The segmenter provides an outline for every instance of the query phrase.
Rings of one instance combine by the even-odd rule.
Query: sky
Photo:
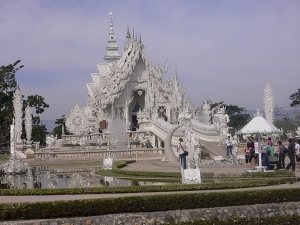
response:
[[[19,59],[24,67],[15,75],[24,96],[39,94],[44,97],[46,103],[51,106],[41,116],[42,120],[56,119],[68,114],[77,101],[81,107],[86,106],[87,91],[86,84],[92,81],[91,74],[97,72],[96,63],[103,63],[109,34],[110,12],[112,12],[116,39],[121,55],[126,39],[127,26],[137,34],[141,35],[147,57],[156,65],[166,63],[170,70],[165,74],[166,78],[171,77],[176,67],[181,84],[186,88],[185,98],[190,98],[196,106],[201,106],[205,100],[237,105],[251,111],[258,106],[263,109],[263,91],[268,81],[272,88],[276,107],[288,108],[291,102],[288,97],[300,87],[300,1],[296,0],[250,0],[225,0],[221,1],[201,0],[113,0],[16,0],[12,1],[0,0],[0,65],[7,65]]]

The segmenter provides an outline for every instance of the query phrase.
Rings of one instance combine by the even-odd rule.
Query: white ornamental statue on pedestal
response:
[[[34,152],[32,148],[32,143],[31,139],[32,131],[32,115],[30,106],[28,105],[25,110],[25,124],[26,134],[27,142],[26,146],[27,148],[25,152],[25,154],[34,154]]]
[[[199,140],[196,137],[192,129],[191,121],[192,117],[192,111],[191,107],[185,107],[184,109],[179,116],[178,120],[179,120],[180,124],[182,124],[185,129],[185,133],[186,149],[184,150],[188,151],[187,161],[188,169],[183,169],[182,165],[181,168],[182,183],[185,184],[190,184],[201,183],[201,179],[200,172],[199,163],[195,162],[195,158],[198,159],[195,155],[195,146],[199,146],[200,144]],[[193,163],[194,168],[191,168],[191,160]]]

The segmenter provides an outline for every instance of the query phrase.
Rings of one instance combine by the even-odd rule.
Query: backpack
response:
[[[269,147],[267,147],[266,149],[267,153],[265,154],[269,156],[271,153],[271,149],[270,151]]]
[[[288,152],[288,150],[285,146],[284,148],[284,154],[287,154]]]

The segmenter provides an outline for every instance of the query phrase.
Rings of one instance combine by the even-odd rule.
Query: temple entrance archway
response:
[[[145,108],[145,91],[138,90],[133,92],[133,98],[129,106],[129,119],[131,119],[130,123],[133,124],[133,122],[136,126],[138,121],[137,118],[137,113]]]

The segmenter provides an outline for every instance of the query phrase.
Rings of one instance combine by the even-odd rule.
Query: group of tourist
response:
[[[283,169],[289,170],[291,167],[293,172],[295,171],[296,161],[298,165],[300,170],[300,153],[299,155],[300,147],[300,140],[298,139],[295,145],[296,141],[293,137],[288,139],[288,147],[286,148],[282,143],[282,141],[278,141],[277,144],[278,147],[275,150],[271,137],[269,137],[267,141],[267,145],[263,148],[261,153],[262,166],[266,166],[269,171],[270,167],[270,157],[277,157],[277,161],[276,170]],[[244,150],[245,154],[245,170],[251,169],[252,165],[254,169],[258,159],[258,142],[254,143],[250,137]],[[285,157],[287,153],[290,163],[285,167]]]
[[[296,141],[293,137],[288,139],[288,147],[286,148],[282,143],[282,141],[277,141],[277,146],[276,150],[272,141],[271,137],[269,137],[266,146],[262,147],[261,156],[262,166],[266,166],[269,171],[271,166],[270,163],[270,157],[277,157],[277,161],[276,170],[283,169],[289,170],[291,167],[293,172],[295,171],[296,161],[298,165],[300,170],[300,138]],[[245,154],[245,170],[255,169],[255,167],[258,161],[258,157],[259,151],[258,142],[254,143],[254,141],[250,137],[247,142],[246,146],[244,150]],[[179,154],[179,159],[181,168],[186,169],[186,161],[185,148],[186,146],[182,138],[180,138],[179,143],[177,147],[177,151]],[[226,152],[228,158],[232,153],[232,144],[229,135],[226,141]],[[285,167],[285,157],[287,153],[290,163]]]

